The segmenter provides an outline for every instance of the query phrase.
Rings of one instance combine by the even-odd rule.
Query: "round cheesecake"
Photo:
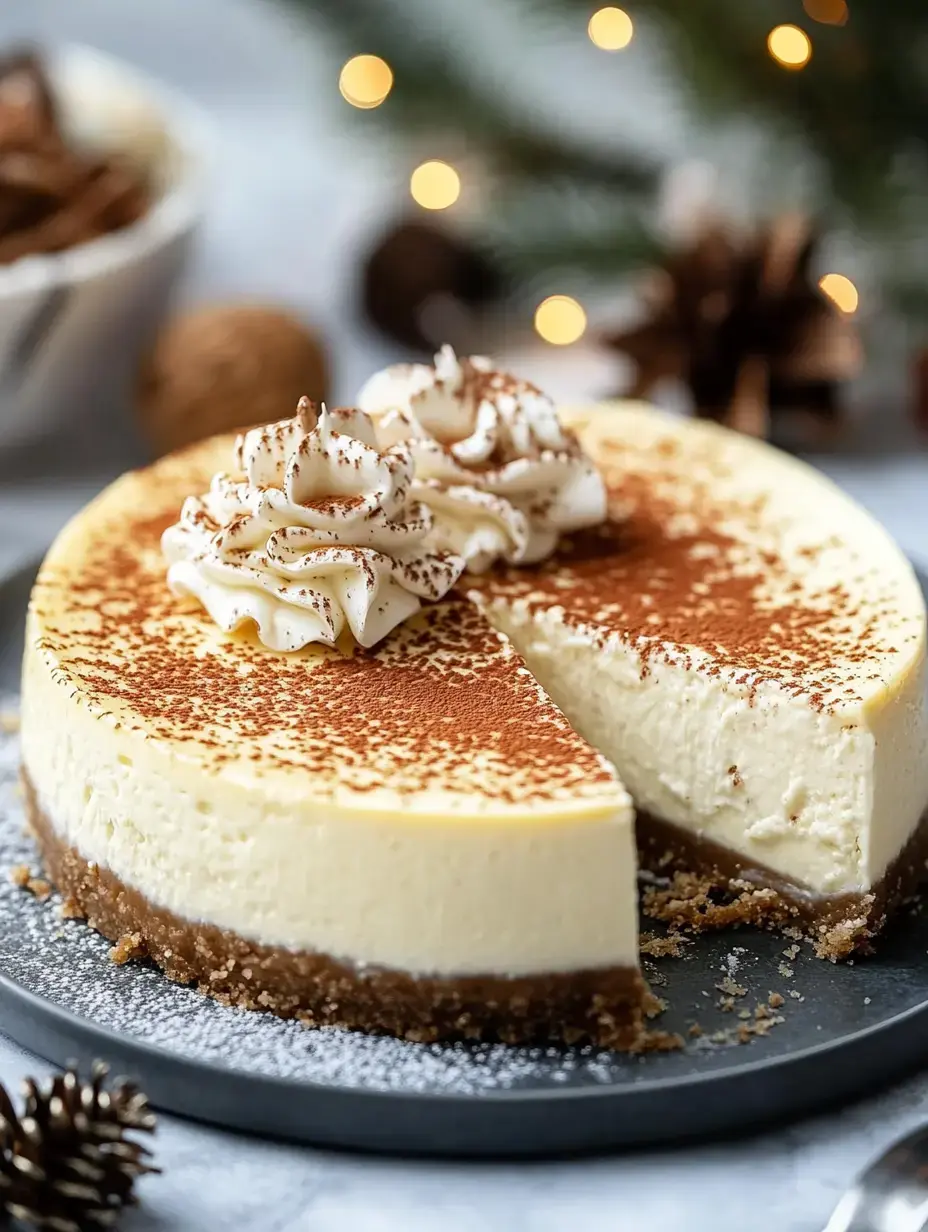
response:
[[[370,649],[347,642],[271,651],[248,624],[224,632],[197,603],[169,590],[159,541],[188,495],[203,490],[231,450],[228,438],[211,441],[118,480],[64,530],[46,558],[31,601],[23,682],[23,765],[32,822],[52,878],[74,908],[128,953],[148,954],[169,974],[237,1004],[413,1038],[583,1039],[613,1047],[641,1047],[646,993],[638,972],[636,864],[687,875],[697,890],[664,896],[682,919],[708,918],[705,881],[737,888],[742,904],[725,918],[784,919],[813,931],[822,953],[837,958],[866,943],[924,871],[928,762],[924,603],[909,565],[875,521],[816,472],[766,446],[710,425],[664,417],[648,407],[615,405],[563,413],[607,483],[610,515],[602,525],[568,536],[548,561],[464,575],[453,592],[413,614]]]

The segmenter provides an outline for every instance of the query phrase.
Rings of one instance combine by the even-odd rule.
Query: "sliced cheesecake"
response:
[[[614,405],[562,414],[602,472],[611,498],[609,522],[564,546],[558,557],[534,570],[482,577],[476,596],[574,726],[615,764],[638,808],[638,841],[646,866],[702,874],[659,900],[685,922],[738,919],[738,910],[711,911],[706,885],[748,882],[740,907],[745,917],[795,919],[811,924],[823,954],[840,958],[877,931],[888,907],[925,876],[928,838],[922,825],[928,803],[928,740],[925,603],[910,565],[881,526],[821,474],[777,450],[706,422],[679,421],[645,406]]]
[[[579,438],[530,460],[590,492],[590,458],[609,490],[606,522],[569,536],[546,562],[528,562],[540,523],[562,535],[573,507],[534,498],[523,477],[497,537],[521,566],[466,574],[438,604],[409,600],[413,613],[368,650],[337,631],[320,602],[311,618],[334,643],[275,652],[250,624],[225,632],[197,602],[169,590],[159,541],[187,496],[203,490],[228,457],[232,440],[221,437],[119,480],[64,529],[42,568],[30,609],[23,687],[23,763],[33,824],[55,883],[122,952],[149,953],[169,974],[237,1004],[419,1039],[585,1040],[617,1048],[641,1047],[646,991],[638,973],[633,798],[641,862],[676,881],[648,894],[649,909],[686,924],[771,919],[813,932],[823,955],[840,957],[869,942],[893,904],[925,875],[928,774],[924,603],[910,566],[874,520],[810,467],[716,426],[668,418],[647,407],[609,405],[563,415]],[[472,516],[499,513],[498,493],[467,494],[427,476],[424,488],[456,502],[453,548],[491,542]],[[236,593],[208,591],[221,574],[192,571],[183,565],[228,627],[242,622]],[[376,586],[360,606],[349,594],[344,610],[377,620]],[[190,533],[202,530],[205,505],[187,505]],[[357,498],[341,496],[338,518],[354,517]],[[314,508],[289,504],[287,526]],[[274,511],[259,482],[253,507]],[[263,619],[266,586],[248,610]],[[407,567],[403,583],[417,586],[424,575]],[[444,445],[426,443],[438,467]],[[296,420],[280,430],[300,441]]]

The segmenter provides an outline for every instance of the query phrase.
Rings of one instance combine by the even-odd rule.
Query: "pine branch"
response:
[[[364,119],[380,124],[389,123],[408,132],[449,130],[463,138],[469,148],[478,149],[500,173],[511,179],[583,181],[626,194],[647,195],[654,190],[660,169],[655,162],[629,150],[618,155],[595,147],[575,144],[541,127],[535,117],[525,113],[499,92],[486,88],[471,75],[447,45],[426,39],[420,29],[413,34],[399,8],[379,0],[290,0],[294,4],[325,20],[346,51],[364,50],[381,56],[394,71],[394,86],[386,103]]]

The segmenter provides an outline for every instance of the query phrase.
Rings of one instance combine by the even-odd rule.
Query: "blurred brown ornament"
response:
[[[214,434],[273,421],[292,415],[294,405],[305,395],[318,402],[327,398],[328,362],[322,342],[300,320],[281,308],[251,304],[204,306],[178,316],[165,327],[141,370],[137,401],[142,430],[159,455]]]
[[[818,238],[804,217],[784,214],[745,238],[715,221],[706,224],[686,247],[674,252],[646,290],[647,319],[638,326],[606,336],[604,341],[636,362],[636,376],[628,397],[643,397],[663,378],[681,379],[689,388],[696,413],[752,435],[780,439],[785,418],[802,425],[801,443],[819,445],[834,437],[840,427],[839,386],[860,370],[861,350],[857,333],[847,316],[820,290],[811,271]]]
[[[487,256],[461,238],[433,224],[406,221],[384,235],[364,262],[362,289],[363,304],[367,317],[389,337],[411,348],[431,352],[445,341],[466,351],[475,315],[500,295],[503,280]]]

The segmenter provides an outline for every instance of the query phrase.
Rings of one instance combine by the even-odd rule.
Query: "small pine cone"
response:
[[[129,1130],[152,1132],[156,1124],[145,1097],[129,1082],[119,1081],[109,1090],[104,1087],[108,1067],[96,1062],[89,1082],[82,1082],[73,1065],[42,1090],[31,1078],[24,1083],[25,1106],[18,1116],[4,1088],[0,1084],[0,1201],[9,1216],[51,1232],[89,1232],[113,1226],[121,1208],[134,1202],[134,1180],[142,1174],[159,1171],[148,1162],[150,1151],[125,1135]]]

